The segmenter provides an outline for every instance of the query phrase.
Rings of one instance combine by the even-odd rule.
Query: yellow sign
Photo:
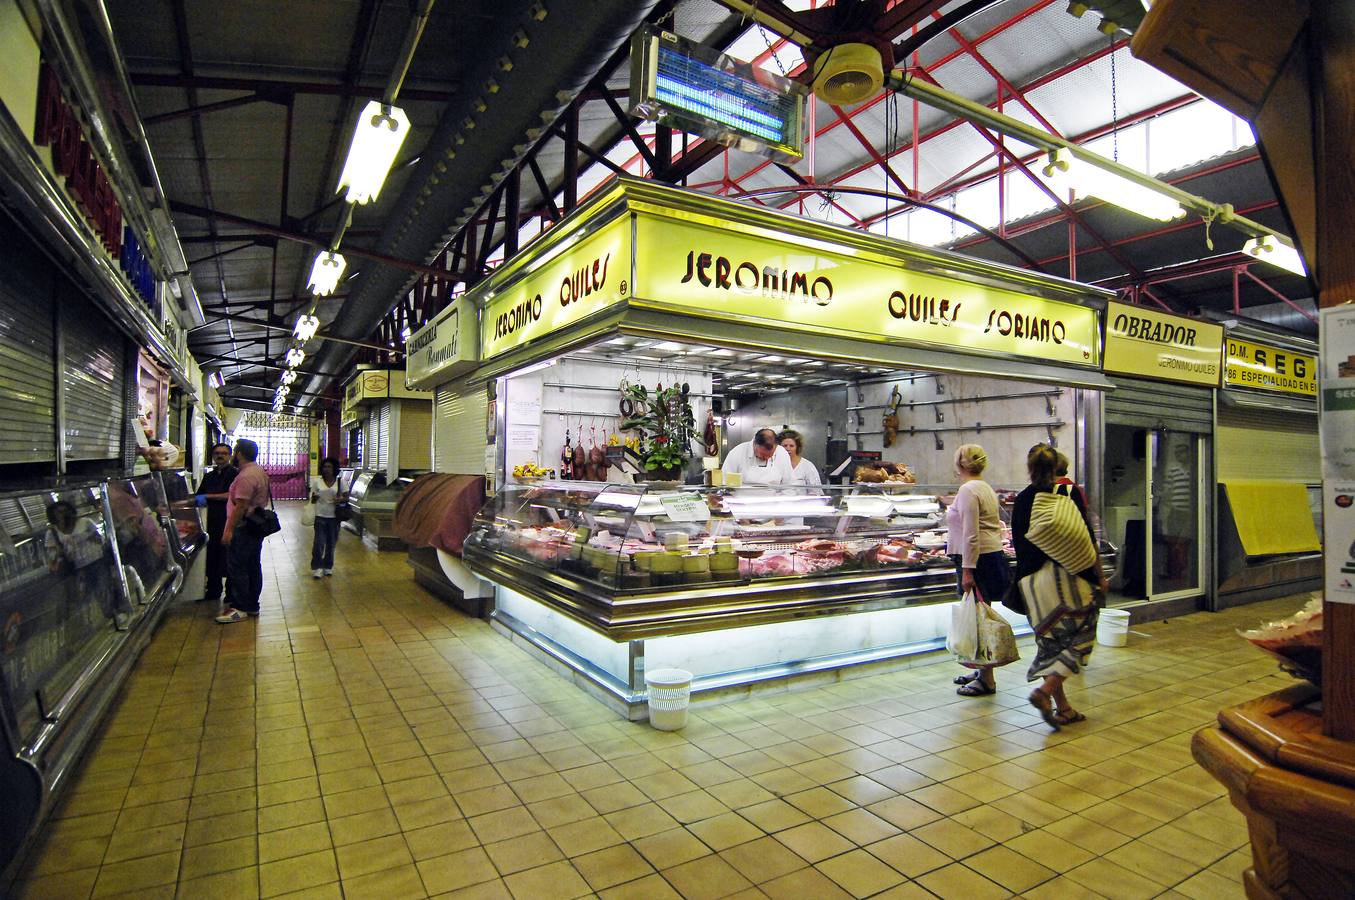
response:
[[[1106,371],[1215,387],[1219,384],[1223,338],[1223,326],[1156,312],[1140,307],[1111,302],[1107,307],[1105,349],[1103,365]]]
[[[1013,355],[1094,368],[1099,362],[1099,316],[1097,310],[948,276],[922,272],[812,246],[810,242],[751,236],[670,219],[651,220],[641,215],[637,225],[636,296],[653,305],[693,309],[733,321],[767,322],[785,328],[1004,355]]]
[[[1224,379],[1225,386],[1250,388],[1266,391],[1316,397],[1317,391],[1317,362],[1314,356],[1286,349],[1228,338],[1226,342],[1227,352]]]
[[[482,357],[487,360],[530,341],[547,336],[569,324],[628,297],[631,262],[630,216],[622,216],[557,255],[525,278],[489,300],[483,310],[480,324]]]

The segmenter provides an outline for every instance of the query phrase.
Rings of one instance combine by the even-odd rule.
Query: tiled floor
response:
[[[425,897],[944,897],[1242,897],[1239,875],[1249,863],[1245,825],[1216,784],[1189,758],[1189,736],[1226,706],[1290,683],[1233,629],[1298,608],[1298,599],[1145,626],[1128,649],[1098,648],[1092,666],[1071,693],[1090,721],[1051,735],[1028,708],[1020,671],[1003,671],[997,697],[961,701],[949,683],[955,669],[946,663],[697,710],[688,729],[673,735],[623,721],[478,622],[464,617],[416,588],[402,554],[375,554],[345,533],[334,578],[312,581],[305,532],[294,524],[267,544],[265,613],[258,622],[216,627],[203,606],[176,606],[141,661],[31,861],[20,895],[28,897]]]

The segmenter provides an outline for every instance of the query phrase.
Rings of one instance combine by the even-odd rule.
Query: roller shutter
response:
[[[4,262],[0,283],[0,420],[5,424],[0,430],[0,464],[54,461],[56,455],[55,426],[55,380],[52,271],[45,258],[36,252],[24,252],[28,245],[19,234],[10,234],[14,227],[8,218],[0,216],[0,233],[5,239],[0,255]]]
[[[400,405],[400,422],[399,469],[404,470],[428,470],[431,465],[431,443],[432,413],[431,404],[419,401],[403,400]]]
[[[62,335],[66,457],[70,460],[101,460],[118,458],[122,450],[122,437],[127,421],[124,396],[126,357],[124,341],[119,331],[82,295],[69,290],[61,297],[60,312]]]
[[[452,382],[437,388],[435,395],[435,409],[433,429],[433,467],[438,473],[484,475],[488,397],[487,387],[483,384],[471,386],[463,382]]]
[[[1321,482],[1321,458],[1316,416],[1274,411],[1230,408],[1220,405],[1216,435],[1217,457],[1217,476],[1220,481],[1258,479],[1316,484]]]
[[[390,416],[388,403],[379,403],[372,407],[371,416],[372,426],[369,444],[374,450],[372,457],[374,465],[368,467],[380,470],[387,469],[389,461],[389,436]]]
[[[1114,390],[1105,395],[1105,421],[1109,424],[1127,425],[1147,429],[1163,428],[1181,432],[1207,434],[1213,430],[1213,393],[1212,389],[1130,378],[1113,377]]]

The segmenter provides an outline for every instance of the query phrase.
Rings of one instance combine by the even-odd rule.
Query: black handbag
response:
[[[250,534],[256,537],[265,538],[281,531],[282,526],[274,508],[270,485],[268,494],[269,508],[256,508],[244,516],[244,524]]]
[[[342,501],[335,504],[335,519],[340,522],[347,521],[352,518],[352,510],[350,504],[346,501]]]

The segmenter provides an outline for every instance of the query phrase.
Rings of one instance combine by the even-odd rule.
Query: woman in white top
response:
[[[959,592],[976,591],[980,600],[990,604],[1001,601],[1007,592],[1010,567],[1002,547],[1002,531],[997,494],[981,475],[987,464],[986,454],[979,445],[967,444],[958,448],[955,455],[955,469],[961,483],[954,500],[947,511],[948,537],[947,551],[957,567]],[[979,696],[995,693],[994,668],[985,668],[956,678],[955,682],[961,685],[957,692],[963,696]]]
[[[332,575],[335,549],[338,541],[340,523],[336,515],[336,506],[347,499],[340,480],[340,468],[337,459],[327,458],[321,462],[319,469],[320,474],[310,479],[310,499],[316,506],[311,564],[313,577],[318,579],[324,576]]]
[[[793,477],[787,484],[810,486],[820,486],[822,482],[818,471],[815,465],[801,456],[803,445],[803,437],[799,432],[792,429],[782,430],[778,437],[779,442],[789,455],[792,465]]]

